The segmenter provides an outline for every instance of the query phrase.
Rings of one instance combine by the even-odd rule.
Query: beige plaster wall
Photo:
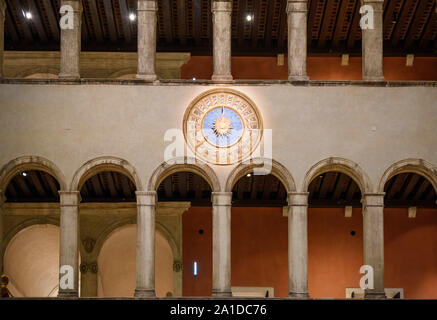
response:
[[[217,85],[186,85],[171,84],[137,85],[84,84],[80,85],[49,84],[45,85],[0,84],[0,167],[19,156],[28,155],[42,156],[54,162],[64,174],[69,185],[76,170],[91,159],[102,156],[115,156],[129,161],[136,169],[145,187],[154,169],[163,162],[164,148],[170,143],[163,141],[166,130],[173,128],[182,129],[182,120],[186,108],[195,96]],[[338,86],[295,86],[284,84],[228,86],[246,94],[257,104],[264,121],[264,128],[273,130],[273,158],[285,166],[293,175],[298,189],[302,188],[305,175],[312,165],[328,157],[342,157],[357,163],[370,178],[374,191],[386,169],[395,162],[408,158],[418,158],[426,160],[435,166],[437,162],[437,153],[435,147],[437,139],[437,91],[435,87],[425,86],[387,87],[350,85]],[[223,188],[232,167],[213,167]]]

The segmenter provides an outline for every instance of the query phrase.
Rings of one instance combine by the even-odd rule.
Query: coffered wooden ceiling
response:
[[[287,37],[286,0],[234,0],[233,4],[232,27],[233,55],[273,55],[286,52]],[[403,55],[407,53],[429,56],[435,55],[437,48],[437,9],[435,0],[385,0],[384,5],[384,37],[385,55]],[[212,55],[212,45],[211,0],[158,0],[158,51],[179,51],[190,52],[194,55]],[[360,54],[361,42],[361,32],[359,26],[359,0],[309,0],[308,34],[310,54],[336,54],[341,53]],[[84,51],[136,51],[137,22],[129,20],[129,14],[136,11],[136,0],[82,0],[83,5],[82,46]],[[7,50],[59,50],[59,8],[60,0],[6,0],[8,7],[6,12],[5,45]],[[28,19],[24,16],[24,12],[31,12],[32,18]],[[252,14],[253,20],[249,22],[246,17]]]

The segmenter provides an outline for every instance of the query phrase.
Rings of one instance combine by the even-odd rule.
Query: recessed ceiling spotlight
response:
[[[251,177],[251,173],[249,173],[248,172],[247,177]]]
[[[250,22],[253,20],[253,16],[250,14],[249,13],[246,17],[246,19],[249,23]]]
[[[26,12],[24,13],[23,13],[26,18],[28,19],[32,19],[32,14],[30,12]]]
[[[191,79],[194,81],[198,80],[194,77]]]
[[[133,13],[132,12],[129,16],[129,18],[132,22],[133,21],[136,19],[136,15]]]
[[[28,176],[27,175],[27,173],[26,172],[22,172],[22,174],[20,174],[24,177]]]

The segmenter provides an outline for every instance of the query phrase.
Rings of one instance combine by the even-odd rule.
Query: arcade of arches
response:
[[[78,266],[79,280],[79,295],[83,297],[132,297],[136,288],[136,270],[137,214],[135,177],[124,169],[109,165],[89,169],[80,180],[80,225]],[[156,297],[185,296],[210,296],[213,291],[213,209],[214,187],[202,171],[182,166],[156,179],[156,220],[154,264],[154,281]],[[231,290],[234,295],[252,295],[255,288],[260,295],[267,294],[271,297],[287,297],[289,293],[289,267],[288,216],[289,186],[279,174],[257,175],[250,168],[236,175],[232,187],[231,228],[230,232]],[[3,208],[4,251],[3,270],[10,278],[9,291],[16,297],[52,297],[58,295],[59,240],[59,191],[61,184],[49,169],[23,165],[11,173],[6,184]],[[328,169],[317,170],[308,179],[307,259],[308,294],[314,298],[344,298],[348,289],[358,288],[360,276],[359,270],[363,262],[363,225],[361,181],[357,181],[353,173]],[[405,170],[388,176],[384,184],[384,277],[385,288],[397,289],[404,298],[437,298],[434,287],[437,283],[437,265],[434,249],[437,238],[437,222],[436,193],[430,180],[418,172]]]

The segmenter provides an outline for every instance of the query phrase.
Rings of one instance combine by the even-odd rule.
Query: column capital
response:
[[[137,202],[137,206],[155,206],[157,201],[157,192],[155,191],[136,191],[135,193]]]
[[[212,202],[213,206],[231,206],[232,202],[232,192],[212,192],[211,195]]]
[[[158,11],[158,5],[156,0],[138,0],[138,4],[137,11]]]
[[[82,2],[79,0],[61,0],[61,6],[64,5],[69,5],[73,8],[73,12],[76,13],[82,12],[83,10]]]
[[[384,198],[385,194],[384,192],[382,193],[364,193],[361,201],[363,205],[363,207],[383,207],[384,205]]]
[[[213,0],[212,3],[211,10],[213,13],[218,12],[232,12],[232,0]]]
[[[60,206],[78,206],[80,203],[82,199],[79,191],[59,191],[60,199]]]
[[[308,12],[307,3],[309,2],[306,0],[288,0],[287,3],[286,11],[287,13],[288,14],[296,12]]]
[[[360,0],[361,4],[363,5],[375,3],[376,4],[383,4],[384,2],[384,0]]]
[[[308,206],[308,200],[309,192],[289,192],[287,196],[288,205],[291,206]]]

